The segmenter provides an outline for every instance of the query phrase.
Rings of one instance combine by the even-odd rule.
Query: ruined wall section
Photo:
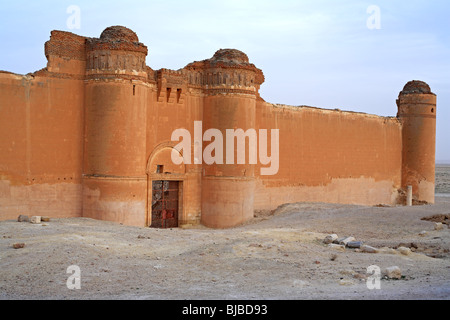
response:
[[[45,43],[45,55],[48,61],[46,68],[37,73],[41,75],[47,75],[51,74],[52,77],[79,79],[80,80],[84,79],[86,64],[86,41],[88,38],[76,35],[70,32],[58,31],[52,31],[51,34],[50,40]]]
[[[372,205],[381,204],[393,205],[397,203],[398,191],[401,184],[402,136],[400,123],[397,119],[337,110],[330,110],[308,107],[297,107],[274,105],[259,100],[257,110],[257,129],[280,129],[280,140],[279,173],[273,176],[258,176],[255,197],[255,210],[273,209],[284,203],[301,202],[322,202]],[[255,171],[259,174],[261,166]]]
[[[46,43],[45,53],[48,60],[48,67],[29,75],[20,75],[4,72],[0,72],[0,136],[4,138],[0,139],[0,211],[1,219],[16,219],[19,214],[34,215],[42,215],[54,217],[69,217],[80,216],[82,208],[81,193],[83,122],[84,87],[83,83],[85,66],[84,51],[84,38],[65,32],[52,31],[51,40]]]

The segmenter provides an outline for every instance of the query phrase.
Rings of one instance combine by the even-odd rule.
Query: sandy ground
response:
[[[404,207],[374,207],[308,203],[285,205],[270,216],[261,216],[246,225],[227,230],[213,230],[202,227],[166,230],[131,227],[83,218],[55,219],[43,224],[20,223],[15,221],[0,221],[0,299],[191,299],[195,300],[224,299],[450,299],[450,229],[434,230],[434,222],[420,220],[434,214],[450,214],[450,197],[439,197],[435,205]],[[349,248],[342,252],[328,247],[321,241],[329,232],[343,236],[351,235],[371,246],[395,248],[402,243],[413,248],[414,252],[409,255],[386,249],[380,253],[365,253]],[[369,265],[378,265],[382,271],[389,266],[400,266],[403,276],[402,280],[381,279],[381,290],[369,290],[366,285],[367,269]],[[81,290],[69,290],[66,285],[68,277],[67,268],[72,265],[80,266]],[[12,244],[20,242],[26,243],[23,249],[13,249]],[[428,231],[425,236],[418,235],[423,230]]]
[[[190,300],[323,299],[450,299],[450,230],[446,224],[442,230],[434,230],[435,222],[420,219],[439,214],[450,214],[450,168],[439,167],[437,173],[436,204],[410,207],[373,207],[314,203],[290,204],[281,207],[273,213],[260,213],[251,223],[229,230],[213,230],[200,226],[196,227],[162,230],[124,226],[119,224],[82,218],[56,219],[39,224],[10,221],[0,222],[0,299],[186,299]],[[352,236],[366,244],[380,249],[380,253],[366,253],[347,248],[341,252],[322,243],[325,236],[335,232],[339,237]],[[382,276],[379,290],[369,290],[367,286],[367,267],[377,265],[383,273],[387,267],[398,266],[402,271],[402,279],[396,281]],[[67,272],[68,266],[79,266],[81,289],[69,290],[66,281],[72,274]],[[410,247],[412,252],[406,256],[396,249],[400,246]],[[14,243],[25,243],[25,248],[13,249]],[[418,234],[427,231],[425,235]]]

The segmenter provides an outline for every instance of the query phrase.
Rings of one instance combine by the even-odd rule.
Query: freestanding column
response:
[[[146,221],[147,180],[145,171],[146,165],[146,109],[147,93],[145,63],[147,48],[139,42],[135,33],[127,28],[118,26],[106,28],[99,39],[87,39],[87,66],[85,88],[85,138],[83,188],[83,216],[92,218],[119,222],[130,225],[144,226]]]
[[[404,88],[400,93],[397,101],[398,109],[398,117],[402,124],[402,139],[403,143],[402,160],[402,188],[406,191],[408,186],[412,186],[413,200],[429,203],[434,203],[435,199],[435,146],[436,142],[435,138],[436,132],[436,95],[432,93],[429,86],[425,83],[421,81],[411,81],[406,84]]]
[[[407,186],[406,204],[408,206],[412,206],[412,186]]]

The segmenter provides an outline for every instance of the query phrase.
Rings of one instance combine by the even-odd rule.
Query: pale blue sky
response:
[[[105,28],[112,25],[124,25],[134,30],[149,49],[147,64],[154,69],[164,68],[178,69],[193,61],[209,58],[220,48],[234,48],[244,51],[255,65],[263,70],[266,80],[261,89],[261,95],[268,102],[295,105],[304,105],[364,112],[387,116],[395,116],[397,111],[395,100],[406,82],[413,80],[424,80],[438,96],[437,131],[437,160],[450,160],[450,4],[449,0],[410,1],[390,0],[384,1],[326,0],[296,1],[203,0],[91,1],[78,0],[64,1],[0,1],[0,37],[2,44],[0,55],[0,69],[25,74],[45,67],[44,44],[49,38],[51,30],[66,30],[85,36],[98,37]],[[381,29],[369,30],[366,22],[371,15],[366,10],[371,4],[380,7]],[[66,11],[71,4],[80,7],[80,29],[68,29],[67,21],[70,16]]]

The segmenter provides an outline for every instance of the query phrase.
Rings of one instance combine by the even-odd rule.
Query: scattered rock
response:
[[[38,224],[41,223],[41,217],[39,216],[33,216],[30,218],[30,222],[34,224]]]
[[[355,248],[353,249],[360,248],[363,244],[363,242],[361,241],[351,241],[347,243],[347,247],[350,248]]]
[[[443,224],[440,222],[436,222],[438,223],[435,223],[434,229],[437,230],[442,230],[443,228]]]
[[[333,241],[332,243],[335,244],[341,244],[339,243],[347,238],[348,237],[342,237],[340,238],[339,238]]]
[[[350,236],[351,237],[348,237],[344,239],[339,242],[340,245],[346,245],[350,242],[352,242],[356,240],[354,237]]]
[[[25,243],[16,243],[11,246],[15,249],[25,248],[23,247],[25,247]]]
[[[346,279],[341,279],[339,282],[339,284],[345,286],[349,286],[354,285],[353,281]]]
[[[327,244],[334,243],[332,242],[338,239],[338,236],[335,234],[331,234],[327,236],[326,236],[324,240],[323,239],[323,243]]]
[[[419,234],[419,236],[425,236],[427,233],[427,231],[421,231]]]
[[[46,216],[42,216],[41,218],[41,222],[50,222],[50,217]]]
[[[332,254],[330,257],[331,262],[332,261],[335,261],[336,260],[338,256],[336,254]]]
[[[396,250],[392,248],[387,247],[383,247],[379,249],[378,250],[379,253],[390,254],[396,254],[398,253],[397,250]]]
[[[367,280],[368,276],[364,274],[356,273],[353,277],[354,279],[363,280]]]
[[[403,247],[398,247],[397,250],[399,252],[403,255],[410,255],[412,252],[410,248],[408,248],[401,246]]]
[[[386,268],[385,272],[387,277],[391,279],[401,279],[402,275],[401,270],[398,266],[394,266]]]
[[[18,222],[28,222],[30,221],[28,216],[26,215],[19,215],[18,218]]]
[[[327,246],[330,248],[340,251],[345,251],[345,247],[346,246],[337,244],[331,243]]]
[[[408,243],[400,243],[397,247],[397,248],[402,247],[408,248],[413,249],[411,248],[417,249],[418,247],[416,243],[412,242]]]
[[[375,248],[367,245],[364,245],[361,247],[361,251],[367,253],[377,253],[378,251],[379,250]]]
[[[345,275],[351,276],[354,277],[357,273],[356,271],[348,269],[349,270],[342,270],[341,269],[340,274]]]
[[[450,214],[436,214],[434,215],[422,218],[421,220],[435,222],[440,222],[444,224],[449,224],[450,218]]]

